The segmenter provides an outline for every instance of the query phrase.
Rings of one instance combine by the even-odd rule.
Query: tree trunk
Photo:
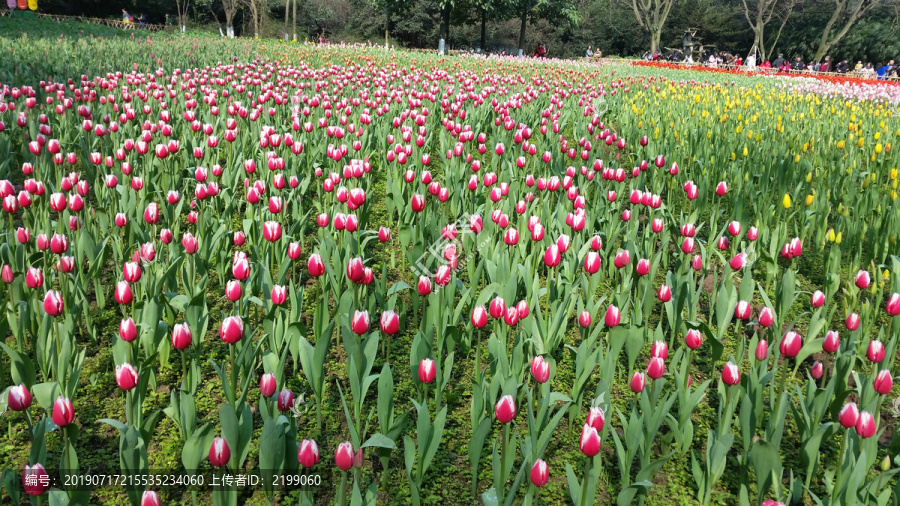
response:
[[[289,35],[289,24],[290,0],[285,0],[285,4],[284,27],[284,39],[286,42],[290,40]]]
[[[259,23],[258,10],[256,0],[251,0],[250,4],[251,12],[252,19],[254,28],[254,37],[259,39]]]
[[[830,44],[828,44],[828,36],[834,25],[842,14],[844,4],[843,2],[838,4],[833,14],[823,29],[817,49],[814,57],[814,61],[819,61],[824,55],[826,51],[830,48]]]
[[[651,47],[650,52],[653,53],[659,48],[659,42],[661,38],[661,29],[651,29]]]
[[[444,50],[443,54],[448,54],[449,36],[449,30],[451,7],[449,0],[445,0],[441,13],[440,37],[444,42]]]
[[[233,19],[235,14],[235,10],[231,9],[227,6],[223,5],[225,12],[226,21],[225,19],[226,35],[230,38],[234,37],[233,23]]]
[[[482,53],[486,53],[486,19],[487,13],[486,9],[482,9],[481,21],[480,44],[480,48]]]
[[[389,49],[389,37],[390,15],[390,3],[385,1],[385,49]]]
[[[293,40],[297,42],[297,0],[293,0]]]
[[[518,48],[521,56],[525,54],[525,37],[527,20],[527,16],[530,9],[530,0],[525,0],[523,4],[523,9],[521,15],[521,21],[519,39],[518,44]]]

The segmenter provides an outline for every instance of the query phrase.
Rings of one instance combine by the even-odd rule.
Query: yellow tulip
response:
[[[876,132],[874,135],[874,140],[879,140],[880,136],[880,132]]]
[[[742,155],[743,157],[747,157],[748,155],[748,150],[746,146],[743,148]]]
[[[807,207],[811,206],[814,200],[814,195],[812,194],[808,194],[805,200],[805,203]]]
[[[789,209],[791,206],[791,199],[790,195],[787,193],[783,196],[782,204],[785,209]]]
[[[844,149],[845,143],[845,141],[843,140],[839,141],[838,140],[837,147],[839,149]]]
[[[826,240],[829,242],[834,242],[835,240],[835,233],[833,228],[830,228],[826,234]]]
[[[842,232],[838,232],[835,239],[835,244],[841,244],[842,240]]]
[[[882,274],[883,281],[885,281],[885,282],[890,280],[890,274],[889,270],[885,269]]]
[[[877,143],[875,147],[875,152],[876,154],[880,154],[882,152],[883,148],[881,143]]]
[[[800,154],[795,154],[794,158],[794,162],[797,163],[799,163],[800,159]]]
[[[859,148],[862,148],[864,145],[864,140],[861,136],[858,140],[857,144]]]
[[[898,172],[896,168],[892,168],[890,171],[890,179],[892,180],[896,180],[897,178]]]

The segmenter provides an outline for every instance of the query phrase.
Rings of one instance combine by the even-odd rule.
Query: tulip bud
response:
[[[631,390],[635,393],[640,393],[644,391],[646,381],[644,373],[639,371],[635,371],[632,376],[630,382],[630,386]]]
[[[226,344],[234,344],[242,338],[244,331],[244,325],[241,316],[228,316],[223,321],[220,327],[220,337]]]
[[[318,253],[314,253],[309,257],[307,265],[309,275],[313,277],[318,277],[322,276],[325,272],[325,268],[324,263],[321,257]]]
[[[874,388],[877,393],[884,395],[886,395],[890,393],[893,387],[893,379],[889,370],[880,370],[873,381]]]
[[[541,487],[545,485],[549,478],[549,472],[547,463],[541,459],[537,459],[532,466],[530,473],[530,479],[533,485],[537,487]]]
[[[790,358],[796,357],[802,346],[802,339],[800,335],[793,331],[790,331],[784,335],[780,344],[780,353],[784,356]]]
[[[613,305],[609,305],[606,311],[604,320],[607,327],[615,327],[619,325],[621,316],[618,308]]]
[[[352,443],[348,442],[344,442],[337,446],[335,454],[335,462],[338,468],[343,471],[347,471],[353,467],[354,459],[354,455]]]
[[[50,316],[56,316],[61,314],[64,309],[64,303],[62,297],[58,291],[51,290],[46,293],[43,303],[44,311]]]
[[[533,358],[531,364],[531,373],[537,382],[541,384],[546,383],[549,379],[550,370],[549,369],[549,363],[542,356],[538,355]]]
[[[857,433],[863,438],[869,438],[875,435],[877,428],[873,415],[866,411],[859,412],[859,415],[855,427]]]
[[[884,360],[885,356],[885,350],[883,345],[880,341],[876,339],[869,342],[866,355],[869,360],[874,363],[880,363]]]
[[[495,418],[502,423],[508,423],[513,420],[516,414],[516,408],[514,398],[510,395],[504,395],[497,403],[495,407]]]
[[[772,326],[774,322],[774,314],[770,307],[764,307],[760,312],[758,320],[760,325],[767,328]]]
[[[298,450],[298,463],[305,468],[309,468],[315,466],[319,460],[319,450],[315,440],[308,440],[304,439],[301,443]]]
[[[32,395],[24,384],[16,385],[9,388],[7,402],[10,409],[14,411],[23,411],[30,407],[32,403]]]
[[[663,359],[658,357],[654,357],[649,360],[646,372],[648,376],[652,379],[659,379],[664,375],[665,371],[665,364]]]
[[[588,457],[592,457],[598,454],[601,448],[601,440],[597,429],[586,423],[583,427],[582,433],[579,441],[579,445],[582,453]]]
[[[605,424],[605,415],[603,410],[599,407],[591,407],[587,416],[585,423],[596,429],[598,433],[601,432]]]
[[[277,409],[282,412],[286,412],[291,410],[294,405],[295,397],[293,392],[289,389],[285,388],[278,393],[277,400]]]
[[[182,323],[180,324],[175,324],[172,331],[171,342],[174,348],[180,350],[184,350],[192,344],[192,335],[191,331],[186,323]]]
[[[722,375],[722,379],[725,384],[733,386],[740,384],[740,372],[738,366],[730,361],[724,365]]]
[[[420,361],[418,372],[418,375],[420,382],[428,384],[434,381],[436,373],[436,369],[433,360],[429,358],[425,358]]]
[[[660,286],[657,293],[657,297],[661,302],[665,303],[671,301],[672,295],[671,288],[666,284]]]
[[[819,361],[815,361],[812,366],[810,370],[810,374],[814,379],[818,380],[823,376],[824,368],[823,364]]]
[[[145,490],[142,495],[140,506],[163,506],[157,492],[149,490]]]
[[[131,364],[126,363],[121,365],[117,365],[115,371],[116,384],[123,390],[127,391],[133,389],[138,383],[138,373]]]
[[[261,396],[266,397],[273,396],[277,388],[275,375],[272,373],[266,373],[261,377],[259,386]]]
[[[26,465],[23,472],[22,479],[23,488],[27,495],[36,496],[42,496],[50,487],[50,479],[49,475],[40,463],[36,463],[32,466]]]
[[[361,311],[356,310],[351,320],[351,330],[358,335],[362,335],[367,333],[370,325],[368,312],[367,310]]]
[[[816,308],[822,307],[825,302],[825,296],[823,292],[816,290],[811,297],[811,305]]]
[[[54,403],[52,410],[52,419],[53,423],[60,427],[63,427],[72,423],[74,419],[74,408],[70,399],[60,395]]]
[[[855,278],[855,283],[857,287],[863,290],[867,289],[871,283],[871,279],[869,273],[864,270],[859,270]]]
[[[856,426],[860,414],[856,404],[852,402],[844,405],[838,415],[839,423],[845,428],[851,428]]]
[[[835,353],[839,350],[840,342],[839,336],[838,332],[834,331],[827,331],[823,344],[823,350],[828,353]]]
[[[224,438],[220,437],[215,437],[209,451],[209,460],[211,465],[215,467],[221,467],[226,465],[229,461],[231,457],[231,453],[228,445]]]
[[[695,349],[699,348],[702,344],[702,337],[699,331],[695,329],[690,329],[687,333],[685,337],[685,342],[687,346],[691,349]]]

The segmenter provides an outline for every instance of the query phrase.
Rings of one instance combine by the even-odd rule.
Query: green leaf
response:
[[[362,444],[360,448],[373,447],[377,447],[381,448],[392,449],[396,448],[395,442],[388,437],[380,433],[375,433],[364,443]]]

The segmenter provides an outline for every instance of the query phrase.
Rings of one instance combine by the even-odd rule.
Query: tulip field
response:
[[[93,35],[54,25],[41,35],[0,35],[0,259],[4,316],[0,320],[0,426],[8,428],[0,446],[0,504],[172,504],[541,504],[886,505],[900,502],[900,404],[892,375],[900,336],[900,214],[897,201],[900,85],[738,75],[630,65],[431,55],[360,45],[311,45],[170,35]]]

